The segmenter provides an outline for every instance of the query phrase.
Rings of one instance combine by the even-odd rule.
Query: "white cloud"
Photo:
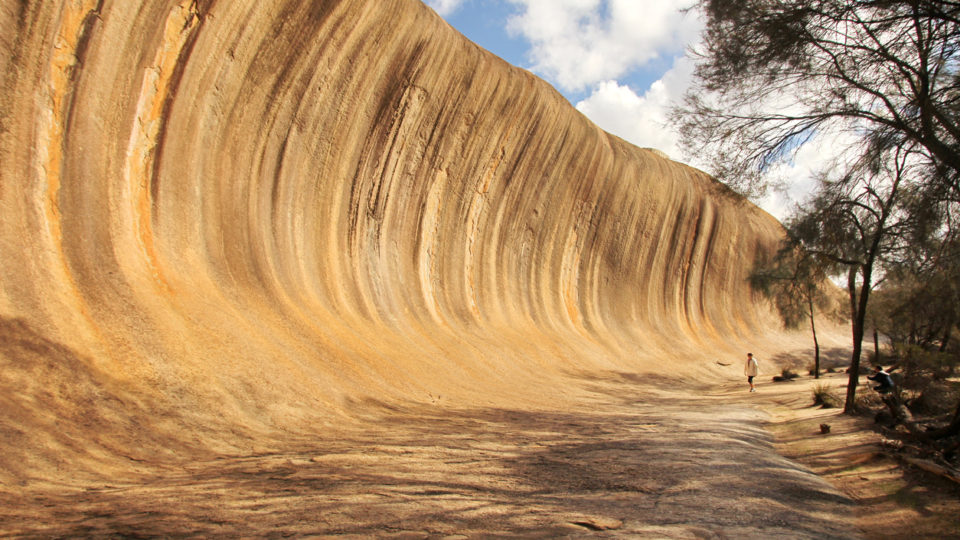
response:
[[[576,108],[603,129],[637,146],[654,148],[664,152],[674,159],[707,170],[704,164],[698,163],[695,156],[685,156],[680,152],[678,136],[668,122],[669,109],[680,101],[693,79],[694,63],[689,57],[677,57],[672,68],[641,95],[632,89],[613,80],[604,81],[595,86],[590,96],[576,104]],[[790,162],[779,165],[773,176],[783,179],[783,189],[772,190],[756,204],[781,220],[789,216],[796,204],[801,203],[809,197],[816,186],[815,173],[842,159],[844,149],[854,141],[841,133],[824,133],[802,145]],[[797,106],[790,96],[782,96],[780,103],[784,110]]]
[[[590,96],[576,104],[576,108],[605,130],[638,146],[656,148],[676,159],[680,158],[677,135],[668,124],[669,109],[681,99],[692,78],[693,62],[686,57],[679,57],[670,70],[641,96],[628,87],[611,80],[605,81],[596,86]]]
[[[427,0],[427,4],[436,11],[438,15],[445,17],[456,11],[465,0]]]
[[[521,12],[508,20],[508,30],[525,38],[531,43],[530,58],[532,62],[531,68],[567,90],[580,91],[604,81],[618,78],[632,70],[662,56],[672,56],[682,51],[687,44],[697,39],[703,23],[692,13],[684,14],[680,10],[690,4],[692,0],[660,0],[653,2],[646,0],[508,0],[521,8]]]
[[[761,200],[755,201],[756,205],[762,208],[782,222],[787,217],[791,215],[798,204],[802,203],[812,194],[816,184],[810,173],[810,167],[796,167],[790,176],[790,183],[781,190],[771,190]]]
[[[791,214],[798,204],[806,202],[813,194],[817,186],[817,176],[819,172],[838,168],[838,164],[849,161],[852,157],[851,151],[856,149],[859,139],[852,133],[832,131],[820,133],[798,149],[792,160],[781,164],[772,172],[774,176],[780,178],[783,185],[778,189],[772,190],[761,200],[757,204],[782,221]]]
[[[682,11],[694,4],[692,0],[506,0],[518,8],[518,13],[508,19],[507,30],[530,43],[529,67],[566,93],[589,92],[589,96],[576,104],[576,108],[603,129],[638,146],[656,148],[695,167],[706,168],[693,156],[681,155],[678,137],[668,120],[670,108],[679,103],[692,81],[694,62],[683,54],[687,47],[698,42],[704,24],[696,10]],[[779,219],[787,217],[797,203],[804,201],[815,188],[814,173],[828,165],[840,155],[836,137],[822,134],[800,148],[791,162],[780,166],[777,175],[785,180],[783,191],[773,190],[757,204]],[[671,68],[647,88],[632,88],[622,81],[654,60],[675,59]],[[795,96],[785,95],[779,98],[776,110],[792,110],[798,106]],[[432,0],[435,5],[456,0]]]

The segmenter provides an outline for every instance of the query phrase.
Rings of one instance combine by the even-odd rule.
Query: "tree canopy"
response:
[[[736,189],[749,194],[763,190],[772,166],[789,160],[797,149],[815,137],[829,137],[855,159],[865,153],[878,153],[903,145],[916,148],[927,168],[931,185],[955,198],[960,194],[960,14],[960,2],[925,0],[702,0],[699,5],[706,15],[706,29],[702,46],[697,52],[696,83],[677,112],[683,144],[689,151],[713,156],[712,172]]]
[[[789,238],[784,249],[804,251],[835,275],[847,274],[853,344],[846,410],[853,409],[868,302],[872,290],[888,271],[910,269],[910,261],[921,261],[914,272],[939,272],[936,277],[958,291],[957,274],[943,271],[945,260],[956,260],[960,210],[960,1],[930,0],[700,0],[698,6],[707,18],[703,42],[694,53],[698,60],[694,83],[674,115],[686,153],[707,160],[710,171],[743,195],[758,196],[778,181],[777,173],[809,145],[817,144],[823,155],[815,174],[817,189],[787,220]],[[955,322],[947,316],[945,336]]]

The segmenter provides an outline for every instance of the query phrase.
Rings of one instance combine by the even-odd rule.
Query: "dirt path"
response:
[[[883,437],[872,429],[872,418],[843,415],[839,409],[824,409],[812,405],[813,387],[819,383],[828,387],[834,395],[842,399],[846,388],[846,374],[826,374],[820,381],[807,377],[783,384],[762,383],[757,394],[747,397],[734,393],[731,397],[738,401],[753,400],[771,413],[768,428],[776,438],[776,448],[780,453],[805,465],[835,486],[856,503],[853,508],[856,524],[868,538],[960,539],[960,486],[900,463],[882,443]],[[830,434],[820,434],[820,424],[830,424]],[[864,385],[863,392],[870,392],[870,388]]]
[[[724,392],[685,397],[617,376],[589,381],[594,398],[578,411],[538,412],[493,409],[464,411],[438,409],[382,410],[369,418],[368,428],[305,442],[277,454],[227,457],[204,463],[193,463],[134,484],[34,489],[21,498],[8,493],[0,511],[0,533],[45,536],[154,536],[179,537],[246,536],[271,537],[340,535],[414,538],[491,536],[538,537],[628,536],[670,538],[849,538],[858,536],[851,524],[852,501],[808,470],[777,454],[765,425],[766,415],[730,387]]]

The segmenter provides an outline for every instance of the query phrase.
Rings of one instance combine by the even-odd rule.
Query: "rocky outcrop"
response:
[[[453,406],[515,403],[538,406],[578,391],[557,381],[589,373],[690,368],[680,352],[706,347],[718,350],[763,328],[769,314],[745,283],[750,261],[780,235],[777,222],[698,171],[604,133],[542,81],[475,46],[416,0],[127,0],[62,0],[45,2],[5,2],[0,9],[0,212],[0,362],[3,429],[12,448],[44,447],[50,456],[5,449],[4,467],[15,476],[25,461],[51,468],[61,448],[101,455],[162,452],[161,447],[224,449],[262,443],[264,434],[309,432],[341,421],[368,400],[438,402]]]

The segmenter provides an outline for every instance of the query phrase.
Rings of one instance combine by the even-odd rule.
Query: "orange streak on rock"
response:
[[[38,109],[37,128],[34,142],[36,159],[37,179],[45,188],[45,196],[39,201],[45,221],[47,240],[39,249],[56,261],[49,269],[60,277],[56,285],[63,293],[62,298],[70,304],[82,318],[93,323],[83,330],[97,334],[96,325],[91,318],[85,301],[77,291],[77,286],[63,250],[63,233],[60,200],[64,158],[65,128],[70,114],[73,97],[75,72],[78,67],[77,50],[89,27],[90,17],[95,16],[99,0],[70,0],[63,3],[49,60],[49,67],[44,84],[37,90],[42,101]]]
[[[98,403],[104,445],[166,456],[171,452],[266,450],[278,438],[310,435],[370,408],[370,404],[432,403],[439,394],[449,407],[554,407],[582,395],[584,378],[667,369],[677,375],[703,374],[706,354],[727,354],[777,325],[765,301],[750,290],[746,278],[755,256],[774,248],[783,231],[775,220],[690,167],[602,132],[545,82],[470,43],[417,0],[131,0],[111,1],[16,2],[0,9],[0,41],[17,51],[2,63],[0,169],[0,329],[38,344],[26,363],[58,358],[55,380],[73,398],[61,401],[33,386],[22,401],[23,418],[42,418],[48,409],[69,419],[83,418],[81,403]],[[61,432],[23,420],[21,454],[62,444]],[[92,472],[114,450],[71,447]],[[60,429],[76,440],[92,432],[73,419]],[[136,427],[124,422],[130,417],[156,419]],[[59,474],[48,459],[45,474]]]
[[[154,245],[152,225],[153,203],[151,196],[151,185],[157,180],[153,178],[155,153],[162,124],[165,120],[163,116],[165,105],[170,97],[171,81],[184,49],[191,35],[200,25],[195,0],[184,0],[178,5],[173,6],[165,23],[160,44],[151,63],[145,72],[134,119],[133,129],[127,150],[125,173],[129,194],[128,199],[134,203],[131,209],[133,220],[132,227],[151,276],[160,290],[169,293],[173,292],[163,275],[163,270]]]

